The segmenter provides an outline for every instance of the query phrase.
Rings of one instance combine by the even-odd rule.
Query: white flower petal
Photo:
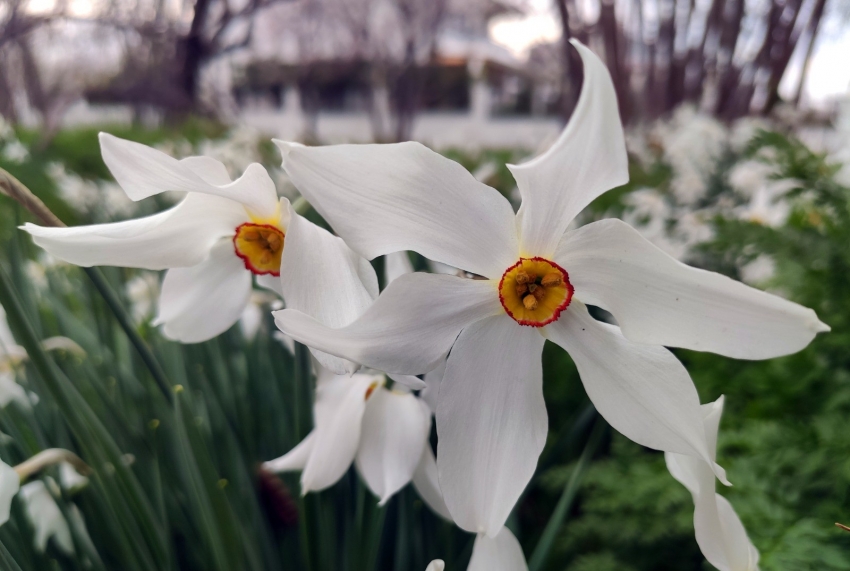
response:
[[[433,413],[436,411],[438,402],[439,388],[445,374],[447,360],[443,359],[436,368],[424,375],[424,382],[426,386],[419,395],[429,406]]]
[[[163,326],[163,334],[170,339],[186,343],[194,343],[208,340],[224,332],[239,320],[249,300],[251,293],[251,273],[245,269],[242,260],[235,255],[232,243],[226,239],[213,247],[207,260],[193,267],[171,269],[166,273],[161,290],[158,315],[154,323]]]
[[[408,389],[419,390],[426,388],[425,382],[417,377],[412,375],[387,374],[388,377],[397,383]]]
[[[402,275],[413,273],[414,269],[407,251],[400,251],[385,255],[384,259],[385,269],[385,287],[394,280]]]
[[[445,564],[443,560],[432,560],[428,566],[425,571],[444,571],[445,567]]]
[[[707,443],[697,391],[684,366],[664,347],[634,343],[623,337],[618,328],[593,319],[582,304],[575,299],[557,321],[545,328],[544,334],[567,351],[575,363],[588,396],[598,411],[616,430],[637,443],[650,448],[694,456],[713,464],[714,473],[726,484],[724,470],[713,462]]]
[[[483,318],[503,311],[494,284],[488,281],[465,279],[452,276],[416,273],[400,277],[390,285],[363,315],[348,326],[338,329],[329,328],[306,314],[290,309],[274,312],[275,320],[280,329],[305,345],[388,373],[419,374],[432,370],[448,351],[462,328]]]
[[[438,470],[435,458],[430,443],[426,443],[423,449],[422,456],[418,465],[413,475],[412,482],[418,494],[429,508],[435,513],[449,521],[453,521],[443,499],[439,484]]]
[[[581,94],[569,122],[554,145],[541,156],[521,165],[508,165],[523,197],[518,217],[521,250],[523,254],[549,257],[556,249],[558,241],[576,215],[597,197],[612,188],[625,184],[629,180],[628,163],[623,130],[618,110],[615,90],[608,71],[602,61],[586,47],[573,39],[572,43],[582,58],[584,77]]]
[[[255,279],[258,286],[276,293],[282,297],[281,277],[269,274],[264,274],[260,275],[257,275]]]
[[[355,458],[361,438],[361,429],[370,386],[383,380],[381,377],[370,375],[324,377],[319,379],[316,390],[314,442],[310,456],[306,463],[301,477],[302,493],[324,489],[336,483],[346,472]]]
[[[535,328],[520,326],[505,314],[480,321],[462,330],[449,356],[445,376],[440,387],[436,417],[438,437],[437,461],[441,488],[447,506],[458,526],[468,531],[496,536],[533,474],[547,437],[548,421],[542,390],[541,353],[545,340]]]
[[[10,466],[0,460],[0,526],[9,520],[12,500],[19,490],[20,486],[20,479],[16,471]]]
[[[36,549],[41,552],[45,551],[49,538],[54,537],[59,548],[64,552],[69,555],[74,553],[73,542],[68,524],[57,504],[44,482],[40,480],[36,480],[25,485],[20,488],[19,495],[22,501],[27,515],[35,530],[34,544]]]
[[[281,261],[281,285],[287,308],[299,311],[314,318],[322,324],[334,329],[348,325],[360,316],[373,302],[373,297],[361,279],[361,272],[371,273],[370,281],[378,282],[374,271],[369,264],[368,269],[361,268],[361,262],[366,262],[340,239],[290,210],[291,219],[287,229]],[[323,366],[338,374],[353,373],[357,368],[355,364],[322,352],[314,351],[315,356]]]
[[[504,526],[495,537],[489,537],[484,534],[479,534],[476,538],[473,549],[473,553],[467,571],[527,571],[528,567],[521,547],[514,535]]]
[[[137,143],[118,138],[106,133],[100,133],[99,137],[103,159],[116,180],[131,199],[137,201],[165,191],[183,191],[207,194],[223,197],[244,205],[257,216],[266,217],[272,216],[277,212],[278,200],[274,183],[264,168],[259,163],[251,163],[236,181],[223,184],[222,173],[227,174],[223,166],[210,168],[212,164],[219,162],[209,158],[192,158],[187,161],[179,161],[153,148]],[[205,167],[209,169],[209,174],[201,176],[197,173]]]
[[[428,258],[496,279],[519,258],[513,211],[508,201],[495,190],[477,181],[459,164],[443,157],[418,143],[410,142],[388,145],[340,145],[320,147],[306,147],[275,140],[283,155],[283,166],[297,188],[353,249],[369,259],[401,250],[413,250]]]
[[[176,267],[186,267],[198,264],[208,256],[210,249],[220,238],[233,235],[237,226],[249,219],[242,207],[224,199],[212,196],[191,194],[178,205],[161,213],[144,218],[113,223],[65,228],[42,227],[27,223],[21,228],[32,235],[35,243],[57,258],[79,266],[107,265],[158,270]]]
[[[267,461],[263,463],[263,467],[271,471],[276,472],[300,471],[304,469],[313,451],[316,432],[314,428],[302,441],[286,454],[273,460]]]
[[[568,271],[577,298],[586,303],[602,307],[613,314],[627,338],[635,342],[705,351],[742,359],[765,359],[796,352],[805,347],[818,332],[829,331],[828,327],[819,321],[814,311],[774,295],[757,290],[719,274],[686,266],[663,252],[622,221],[611,219],[593,223],[565,235],[554,259]]]
[[[355,461],[358,469],[370,490],[380,498],[380,505],[384,505],[392,495],[410,482],[422,456],[422,450],[426,445],[430,429],[431,417],[427,406],[411,393],[401,394],[379,387],[373,393],[367,403],[362,425],[361,441]]]
[[[26,391],[23,387],[16,382],[15,377],[11,372],[0,370],[0,409],[4,408],[14,401],[21,407],[25,409],[31,409],[31,404]]]

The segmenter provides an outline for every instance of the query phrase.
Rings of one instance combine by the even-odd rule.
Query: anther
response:
[[[543,277],[541,281],[541,285],[545,287],[549,287],[561,285],[562,281],[562,277],[560,273],[554,272],[550,272]]]
[[[517,285],[516,288],[516,292],[517,296],[521,297],[526,293],[528,292],[528,287],[525,283],[521,285]]]
[[[522,301],[524,307],[528,310],[535,310],[538,306],[538,301],[534,295],[526,295]]]
[[[247,241],[255,241],[261,238],[260,233],[254,230],[250,230],[243,233],[242,238]]]
[[[529,285],[528,283],[528,291],[532,293],[533,293],[539,288],[538,284],[534,283],[530,283]]]
[[[516,283],[520,285],[527,284],[532,281],[530,276],[524,271],[519,271],[516,276]]]
[[[537,287],[532,293],[533,296],[536,300],[541,301],[546,295],[546,289],[542,287]]]

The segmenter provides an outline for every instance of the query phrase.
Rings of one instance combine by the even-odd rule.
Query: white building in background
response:
[[[252,48],[234,59],[232,80],[238,120],[272,136],[294,140],[308,138],[330,143],[359,142],[391,138],[392,122],[388,90],[382,86],[380,74],[387,72],[384,63],[404,60],[406,46],[414,52],[412,57],[425,81],[410,137],[436,147],[521,147],[535,149],[553,139],[561,126],[558,117],[544,113],[553,108],[552,91],[541,84],[525,63],[488,37],[489,20],[495,16],[518,10],[514,5],[498,0],[448,0],[440,27],[435,34],[427,25],[427,13],[402,19],[391,0],[349,0],[345,2],[315,1],[277,4],[256,18]],[[341,13],[342,5],[358,7],[354,12]]]

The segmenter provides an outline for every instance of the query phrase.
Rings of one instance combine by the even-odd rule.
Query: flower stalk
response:
[[[164,371],[148,345],[136,330],[129,315],[101,272],[97,268],[89,267],[82,267],[108,306],[133,345],[158,386],[164,397],[170,402],[172,398],[170,386]],[[27,187],[4,169],[0,168],[0,191],[16,201],[37,218],[46,225],[54,227],[67,227],[64,223]]]
[[[66,463],[70,464],[80,475],[86,476],[92,474],[92,469],[76,454],[68,450],[57,448],[50,448],[40,452],[23,462],[15,466],[14,469],[22,481],[50,466]]]

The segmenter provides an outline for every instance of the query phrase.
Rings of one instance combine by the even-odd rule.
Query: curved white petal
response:
[[[315,425],[312,449],[303,469],[301,480],[303,493],[325,489],[334,484],[345,474],[355,457],[360,442],[362,423],[370,387],[383,381],[381,377],[370,375],[355,375],[351,376],[332,376],[320,378],[317,384],[315,407]]]
[[[290,309],[274,312],[276,323],[281,330],[307,346],[389,373],[420,374],[432,370],[448,351],[462,328],[483,318],[503,311],[494,284],[484,280],[465,279],[452,276],[416,273],[400,277],[390,285],[362,316],[348,326],[338,329],[329,328],[306,314]]]
[[[514,535],[504,526],[495,537],[489,537],[485,534],[479,534],[476,538],[473,549],[473,553],[467,571],[527,571],[528,567],[521,547]]]
[[[426,442],[422,454],[420,461],[413,475],[412,482],[418,494],[429,508],[438,515],[449,521],[453,521],[443,499],[439,484],[438,470],[435,458],[430,443]]]
[[[721,571],[756,571],[759,554],[752,544],[742,523],[727,499],[713,491],[713,478],[711,479],[712,489],[708,489],[694,497],[695,505],[694,520],[695,536],[701,551],[709,563]]]
[[[287,453],[273,460],[267,461],[263,463],[263,467],[274,472],[281,472],[298,471],[303,470],[313,451],[315,439],[315,430],[313,430],[297,445]]]
[[[320,147],[307,147],[275,140],[283,155],[283,167],[298,189],[351,247],[367,258],[404,250],[413,250],[428,258],[496,279],[519,258],[513,211],[508,201],[494,189],[479,182],[459,164],[436,153],[418,143],[410,142],[388,145],[339,145]]]
[[[236,227],[249,219],[242,207],[224,199],[212,196],[190,194],[178,205],[161,213],[143,218],[113,223],[63,228],[42,227],[27,223],[21,228],[32,235],[35,243],[57,258],[79,266],[109,265],[157,270],[197,265],[207,257],[210,249],[220,238],[233,235]]]
[[[450,353],[444,378],[440,387],[436,416],[438,439],[437,461],[441,488],[447,506],[458,526],[468,531],[496,536],[533,474],[547,437],[548,420],[542,389],[541,353],[545,340],[535,328],[523,327],[504,314],[482,320],[464,329]]]
[[[360,446],[355,460],[357,468],[371,491],[380,498],[380,505],[385,504],[393,494],[410,482],[422,456],[422,450],[426,446],[431,420],[427,406],[411,393],[399,393],[382,388],[374,390],[368,401],[363,419]]]
[[[521,165],[508,165],[516,181],[522,196],[522,204],[518,214],[521,252],[525,255],[550,256],[556,249],[558,241],[576,215],[594,199],[608,190],[628,182],[628,162],[622,125],[620,119],[614,87],[608,71],[602,61],[586,47],[573,39],[572,43],[582,58],[584,78],[580,96],[569,122],[553,146],[541,156]]]
[[[759,554],[750,541],[743,525],[732,507],[726,499],[715,492],[715,479],[709,464],[699,458],[666,452],[665,459],[670,473],[691,492],[695,503],[694,522],[696,539],[704,556],[714,566],[722,571],[756,571]],[[715,459],[717,435],[725,397],[721,396],[714,402],[701,406],[701,415],[704,425],[711,459]]]
[[[415,272],[407,251],[400,251],[385,255],[384,259],[385,269],[385,287],[400,276]]]
[[[170,339],[186,343],[195,343],[210,339],[224,332],[239,320],[249,300],[252,289],[251,273],[245,269],[242,260],[235,255],[231,241],[223,240],[213,247],[207,260],[191,268],[176,268],[168,270],[162,283],[158,315],[154,323],[162,326],[163,334]]]
[[[10,466],[0,460],[0,526],[9,520],[12,500],[19,490],[20,486],[20,479],[16,471]]]
[[[415,376],[411,375],[387,374],[390,379],[408,389],[417,390],[424,389],[426,386],[423,380]]]
[[[429,564],[425,571],[444,571],[445,567],[445,564],[443,560],[432,560]]]
[[[724,470],[715,464],[708,448],[697,391],[684,366],[664,347],[633,343],[625,338],[617,327],[594,320],[581,303],[574,300],[559,320],[546,327],[544,334],[567,351],[575,363],[588,396],[598,411],[616,430],[637,443],[650,448],[694,456],[712,464],[717,477],[726,483]]]
[[[568,271],[577,298],[584,302],[602,307],[613,314],[627,338],[635,342],[705,351],[742,359],[765,359],[796,352],[805,347],[818,332],[829,331],[828,327],[819,321],[814,311],[774,295],[757,290],[719,274],[686,266],[668,255],[645,239],[635,230],[620,220],[610,219],[593,223],[565,235],[554,259]]]
[[[445,374],[447,360],[443,359],[435,369],[425,374],[423,379],[426,386],[419,395],[429,406],[433,413],[436,411],[438,402],[439,388]]]
[[[281,287],[287,308],[297,310],[311,316],[324,325],[336,329],[349,324],[362,314],[373,302],[373,297],[361,279],[361,273],[367,274],[367,280],[378,284],[373,268],[340,239],[290,210],[291,218],[287,229],[281,261]],[[338,374],[353,373],[357,368],[355,364],[322,352],[313,350],[314,355],[323,366]],[[364,261],[369,269],[360,266]]]
[[[183,191],[213,195],[229,199],[244,205],[256,215],[264,218],[274,216],[278,208],[278,200],[274,183],[264,168],[259,163],[251,163],[236,181],[224,183],[222,176],[226,171],[223,166],[212,166],[216,161],[208,157],[200,158],[195,157],[180,161],[148,146],[118,138],[107,133],[100,133],[99,137],[103,159],[110,171],[129,197],[136,201],[166,191]],[[199,175],[199,170],[206,170],[209,174]]]

